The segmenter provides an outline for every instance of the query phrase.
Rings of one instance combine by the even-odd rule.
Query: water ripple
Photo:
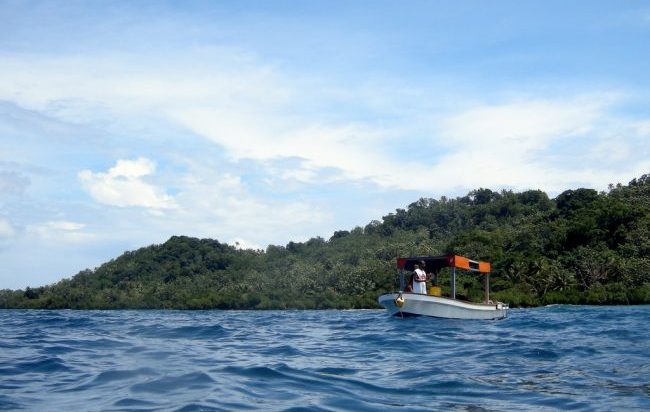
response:
[[[502,321],[460,321],[420,318],[391,319],[382,311],[282,311],[257,312],[235,311],[0,311],[0,409],[190,411],[272,410],[296,411],[399,410],[602,410],[650,410],[650,307],[583,307],[558,305],[544,308],[512,310],[510,318]]]

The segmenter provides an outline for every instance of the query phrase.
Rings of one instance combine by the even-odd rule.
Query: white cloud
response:
[[[115,166],[109,169],[108,175],[113,178],[124,177],[128,179],[133,179],[152,174],[155,172],[155,165],[151,160],[141,157],[134,161],[128,160],[118,160]]]
[[[132,206],[148,208],[154,210],[175,208],[177,206],[173,198],[157,187],[144,181],[143,177],[154,174],[155,170],[155,165],[151,160],[141,157],[135,160],[118,160],[115,166],[109,169],[107,173],[94,173],[89,170],[80,171],[78,176],[83,186],[91,195],[97,201],[104,204],[120,207],[128,207]]]

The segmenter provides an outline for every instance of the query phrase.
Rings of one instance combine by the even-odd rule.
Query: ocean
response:
[[[511,309],[508,319],[496,321],[469,321],[426,318],[391,318],[380,310],[320,311],[48,311],[0,310],[0,410],[105,411],[353,411],[404,411],[449,410],[471,411],[528,410],[650,410],[650,306],[597,307],[560,305],[533,309]]]

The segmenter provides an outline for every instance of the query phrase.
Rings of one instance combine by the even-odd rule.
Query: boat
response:
[[[425,256],[403,257],[397,258],[397,267],[399,271],[400,288],[398,292],[384,294],[378,297],[379,304],[385,308],[391,316],[425,316],[441,318],[460,319],[491,320],[507,318],[509,304],[491,301],[489,295],[489,276],[491,269],[491,263],[472,260],[465,257],[451,254],[440,256]],[[484,276],[485,297],[483,302],[478,303],[461,300],[456,298],[456,269],[460,269]],[[408,283],[404,274],[414,270],[416,264],[424,265],[434,284],[425,294],[413,293],[409,291]],[[442,296],[440,287],[436,285],[439,273],[444,268],[451,268],[451,292],[449,297]]]

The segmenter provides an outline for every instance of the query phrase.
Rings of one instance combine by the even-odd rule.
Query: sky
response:
[[[646,1],[278,1],[0,1],[0,289],[47,285],[99,265],[129,250],[164,242],[173,234],[209,238],[244,248],[260,249],[319,236],[328,239],[334,231],[363,226],[419,199],[463,196],[473,189],[514,190],[542,189],[553,198],[565,190],[583,187],[606,191],[609,184],[625,183],[650,171],[650,4]]]

